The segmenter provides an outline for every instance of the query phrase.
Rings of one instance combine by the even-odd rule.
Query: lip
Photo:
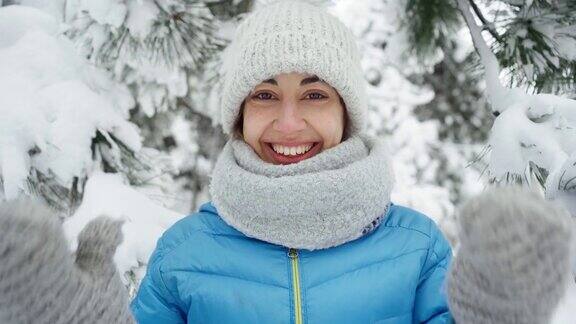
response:
[[[314,142],[312,148],[305,153],[300,155],[290,156],[286,156],[278,153],[274,151],[272,147],[272,143],[267,142],[263,144],[264,150],[268,156],[272,158],[272,160],[279,164],[290,164],[299,162],[313,156],[319,152],[322,148],[321,143],[323,142]],[[290,143],[286,143],[276,142],[273,144],[279,144],[291,147],[293,146],[297,146],[301,144],[308,144],[311,142],[304,142],[296,143],[294,142]]]

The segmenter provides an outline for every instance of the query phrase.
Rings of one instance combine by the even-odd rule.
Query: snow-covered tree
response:
[[[66,3],[66,20],[71,25],[67,33],[76,43],[87,57],[98,66],[111,70],[117,79],[132,87],[139,107],[147,116],[151,116],[157,111],[163,111],[177,106],[177,100],[186,96],[189,91],[187,74],[199,71],[203,63],[224,44],[216,34],[216,22],[207,5],[209,1],[171,0],[156,1],[148,0],[127,0],[123,1],[109,0],[101,1],[71,0]]]
[[[136,107],[131,112],[131,121],[139,126],[146,146],[159,150],[171,164],[153,179],[158,183],[154,195],[160,197],[166,206],[185,212],[196,209],[201,201],[207,200],[206,189],[211,168],[224,142],[224,137],[217,123],[217,106],[206,101],[218,79],[219,54],[226,43],[228,25],[234,25],[235,17],[249,8],[252,1],[212,0],[141,0],[103,1],[73,0],[66,3],[66,22],[70,25],[67,34],[94,64],[109,71],[117,80],[129,87],[136,101]]]
[[[440,46],[438,41],[447,36],[447,22],[455,23],[452,17],[459,13],[472,38],[485,79],[485,94],[495,119],[490,133],[486,151],[489,152],[488,173],[493,181],[518,182],[541,187],[549,197],[569,195],[569,202],[574,200],[576,138],[575,127],[576,100],[569,99],[575,95],[576,37],[576,2],[560,0],[434,0],[435,4],[443,10],[424,10],[432,4],[425,1],[411,1],[413,11],[427,14],[415,16],[407,25],[414,35],[423,30],[429,30],[434,37],[422,38],[415,48],[418,53],[429,53]]]
[[[534,0],[530,1],[506,0],[504,1],[489,1],[478,5],[474,2],[469,2],[471,8],[491,39],[491,47],[512,86],[529,86],[529,90],[541,93],[566,93],[573,94],[576,86],[576,2],[569,0]]]
[[[497,181],[510,180],[541,186],[549,197],[561,196],[571,206],[576,194],[574,183],[576,178],[574,161],[576,157],[576,101],[565,96],[574,92],[574,83],[569,79],[574,77],[571,67],[576,61],[576,56],[571,48],[576,48],[576,16],[564,14],[557,10],[574,10],[574,4],[560,1],[549,3],[543,1],[504,3],[517,9],[516,23],[508,23],[503,32],[491,28],[488,36],[494,37],[494,46],[490,48],[482,34],[482,30],[474,17],[474,13],[481,23],[486,20],[479,9],[464,1],[459,0],[458,4],[470,32],[484,68],[487,86],[486,93],[491,104],[493,113],[497,116],[490,134],[489,144],[491,151],[489,166],[490,172]],[[501,75],[504,69],[507,73],[508,85],[503,84]],[[564,92],[557,95],[545,91]],[[519,55],[512,61],[508,56]]]
[[[37,9],[21,6],[0,7],[0,98],[0,177],[2,181],[0,196],[4,199],[12,199],[21,194],[36,194],[61,211],[72,211],[80,201],[84,183],[93,170],[122,173],[128,181],[137,181],[143,172],[149,171],[152,167],[145,163],[145,155],[141,150],[141,142],[138,127],[129,121],[129,111],[135,103],[127,88],[113,81],[103,72],[94,67],[77,55],[71,42],[60,33],[60,26],[54,18]]]
[[[65,223],[72,243],[79,232],[88,221],[102,214],[125,220],[124,232],[125,240],[115,258],[127,284],[134,291],[158,236],[183,215],[162,207],[162,200],[152,195],[144,195],[134,188],[150,193],[146,188],[163,168],[158,151],[143,146],[139,127],[130,120],[130,111],[135,105],[134,98],[127,86],[112,79],[107,71],[98,68],[78,54],[72,41],[62,33],[63,27],[50,8],[44,8],[42,3],[34,8],[29,0],[27,5],[13,5],[0,7],[0,150],[0,201],[13,199],[22,195],[39,196],[59,211],[59,215]]]

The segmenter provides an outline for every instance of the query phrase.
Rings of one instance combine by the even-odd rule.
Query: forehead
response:
[[[288,78],[293,81],[298,81],[301,86],[317,82],[322,83],[326,85],[328,85],[328,83],[321,79],[317,76],[316,75],[304,74],[290,74],[285,76],[278,76],[262,81],[261,84],[267,83],[268,84],[277,85],[279,84],[278,79],[284,78]]]

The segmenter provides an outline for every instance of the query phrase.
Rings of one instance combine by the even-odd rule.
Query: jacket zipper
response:
[[[295,324],[302,324],[301,294],[300,291],[299,269],[298,264],[298,251],[293,248],[289,248],[288,255],[290,257],[292,266],[292,273],[294,296],[295,318]]]

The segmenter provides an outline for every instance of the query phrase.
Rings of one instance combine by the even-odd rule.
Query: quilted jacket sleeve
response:
[[[142,281],[137,294],[130,306],[137,323],[144,324],[171,324],[186,323],[185,316],[178,305],[177,301],[168,289],[165,284],[162,277],[161,267],[163,254],[162,244],[160,239],[155,250],[150,258],[146,274]]]
[[[449,311],[448,306],[445,285],[445,279],[448,267],[452,258],[452,252],[448,242],[433,222],[431,222],[430,241],[430,246],[425,264],[422,269],[419,284],[416,293],[414,309],[414,319],[416,323],[442,324],[447,323],[454,323],[453,319]]]

